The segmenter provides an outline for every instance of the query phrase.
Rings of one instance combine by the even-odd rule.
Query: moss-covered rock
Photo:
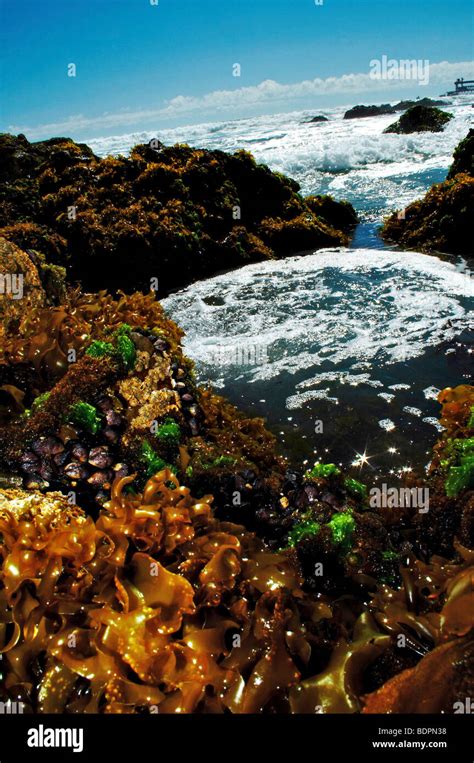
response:
[[[0,135],[0,234],[22,247],[42,253],[50,266],[66,266],[69,282],[78,282],[87,290],[149,290],[151,285],[163,295],[170,289],[239,265],[326,246],[346,244],[356,218],[348,204],[336,215],[338,202],[332,201],[331,222],[301,196],[296,182],[260,164],[245,150],[231,155],[218,151],[197,150],[185,145],[166,147],[158,142],[134,147],[128,157],[97,158],[88,147],[63,138],[30,144],[24,136]]]
[[[382,237],[388,241],[395,242],[405,248],[427,252],[437,252],[472,256],[472,246],[473,234],[472,217],[474,206],[474,175],[472,170],[474,143],[474,130],[470,130],[467,136],[455,149],[453,162],[445,182],[433,186],[422,199],[414,202],[405,209],[403,214],[394,213],[385,219],[381,232]]]
[[[441,132],[454,116],[435,107],[429,107],[420,105],[416,105],[406,111],[399,119],[384,130],[384,133],[409,134],[416,132]]]
[[[447,179],[452,179],[456,174],[461,173],[467,174],[474,177],[474,129],[470,129],[466,137],[459,143],[454,152],[453,157],[453,162],[448,173]]]
[[[454,178],[433,186],[422,200],[417,201],[407,207],[402,216],[395,213],[385,220],[381,233],[382,237],[388,241],[393,241],[407,249],[431,252],[472,255],[472,211],[474,207],[474,178],[465,174],[458,174]]]

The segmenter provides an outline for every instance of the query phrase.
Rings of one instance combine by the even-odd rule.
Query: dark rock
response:
[[[47,457],[56,455],[64,451],[64,444],[59,440],[53,437],[48,437],[44,438],[41,438],[33,443],[32,447],[35,453],[42,457]]]
[[[72,480],[79,480],[86,479],[89,473],[87,468],[79,463],[71,462],[65,466],[64,471],[67,477]]]
[[[442,111],[437,108],[416,105],[407,111],[394,123],[385,129],[384,133],[408,134],[416,132],[441,132],[449,121],[453,118],[453,115]]]
[[[352,119],[364,117],[369,117],[396,113],[395,109],[388,103],[379,106],[375,105],[366,106],[364,105],[358,105],[345,112],[344,119]]]
[[[120,436],[119,432],[115,429],[111,427],[106,427],[103,431],[103,435],[107,442],[111,444],[117,443],[117,440],[118,442]]]
[[[104,469],[112,465],[113,459],[108,450],[105,446],[100,446],[92,449],[89,454],[88,463],[100,469]]]
[[[474,177],[474,129],[470,129],[466,137],[459,143],[454,152],[453,157],[453,162],[447,175],[447,179],[452,179],[457,173],[465,173],[473,177]]]
[[[431,188],[423,199],[410,204],[401,219],[396,212],[386,219],[381,230],[381,235],[385,240],[399,244],[408,249],[430,252],[439,252],[472,256],[472,210],[474,206],[474,176],[472,172],[474,141],[474,130],[471,129],[466,137],[455,150],[453,162],[446,181]]]
[[[117,426],[117,427],[121,425],[123,421],[122,416],[113,410],[108,410],[106,413],[106,421],[109,426]]]
[[[137,332],[131,332],[130,337],[134,343],[137,349],[141,351],[146,352],[151,355],[154,351],[154,346],[152,342],[146,337]]]
[[[152,277],[159,280],[161,297],[172,289],[241,265],[322,247],[348,244],[348,231],[330,227],[309,210],[296,182],[257,163],[251,154],[241,150],[232,155],[221,151],[198,150],[182,145],[167,147],[158,142],[134,147],[128,157],[100,159],[85,147],[63,138],[30,144],[24,136],[0,136],[0,181],[5,176],[5,188],[0,187],[0,236],[46,257],[49,269],[66,264],[68,278],[89,291],[101,290],[149,291]],[[73,205],[79,193],[81,198],[80,214],[75,221],[67,220],[67,205]],[[135,331],[133,339],[139,349],[150,351],[149,338]],[[168,347],[158,339],[153,342],[157,351],[165,351]]]
[[[317,123],[325,122],[329,121],[328,118],[322,115],[318,115],[302,123],[306,124]]]
[[[80,443],[74,443],[70,449],[71,455],[73,458],[81,463],[86,463],[88,459],[88,451],[86,447]]]
[[[394,111],[405,111],[415,106],[436,107],[449,105],[449,102],[441,100],[436,100],[429,98],[425,97],[425,98],[414,100],[407,100],[401,101],[393,106]]]
[[[107,483],[109,483],[113,480],[114,474],[111,470],[104,471],[100,470],[93,473],[86,481],[95,488],[99,488],[103,487]]]

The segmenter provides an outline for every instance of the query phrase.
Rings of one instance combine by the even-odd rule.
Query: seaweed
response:
[[[79,401],[72,406],[66,415],[66,420],[79,426],[86,431],[92,434],[96,434],[101,426],[101,419],[96,408],[92,405],[83,401]]]

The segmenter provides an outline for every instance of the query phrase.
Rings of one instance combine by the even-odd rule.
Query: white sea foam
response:
[[[467,325],[474,289],[472,280],[450,263],[424,254],[363,249],[349,250],[341,248],[321,250],[315,254],[256,264],[192,285],[164,300],[164,306],[186,331],[185,350],[195,361],[204,379],[236,379],[258,383],[286,375],[296,375],[294,393],[287,403],[291,408],[318,397],[320,392],[337,397],[337,385],[384,387],[377,375],[392,364],[422,355],[428,347],[453,339]],[[265,348],[265,363],[221,367],[215,363],[217,346],[226,357],[240,357],[239,348]],[[395,391],[410,389],[409,383],[390,384],[385,399]],[[353,373],[361,363],[369,366],[371,372]],[[307,389],[323,384],[323,390]]]
[[[418,408],[411,406],[403,406],[403,411],[409,414],[417,417],[421,417],[423,412]]]
[[[386,431],[388,432],[393,431],[396,427],[396,426],[392,420],[388,419],[383,419],[378,422],[380,427]]]
[[[422,421],[429,424],[434,427],[440,432],[444,431],[445,429],[435,417],[423,417]]]
[[[453,149],[466,134],[472,121],[471,98],[461,98],[445,107],[455,116],[442,133],[416,133],[408,135],[384,134],[383,130],[398,118],[399,114],[349,120],[342,119],[346,107],[317,111],[329,118],[328,122],[309,124],[304,122],[313,114],[305,112],[261,116],[243,120],[185,126],[172,129],[141,132],[86,141],[99,155],[127,153],[134,144],[157,138],[168,144],[184,142],[196,147],[232,152],[241,148],[251,151],[259,162],[267,163],[271,169],[280,171],[297,180],[305,194],[327,192],[352,201],[360,211],[376,210],[378,216],[388,209],[401,208],[425,193],[427,182],[421,175],[447,170],[452,160]]]
[[[437,400],[440,390],[433,386],[432,386],[425,388],[423,391],[425,398],[428,400],[432,399],[433,400]]]

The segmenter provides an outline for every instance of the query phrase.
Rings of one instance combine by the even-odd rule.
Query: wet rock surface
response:
[[[384,133],[408,134],[419,132],[441,132],[447,124],[454,116],[437,108],[418,105],[410,108],[394,123],[385,129]]]

